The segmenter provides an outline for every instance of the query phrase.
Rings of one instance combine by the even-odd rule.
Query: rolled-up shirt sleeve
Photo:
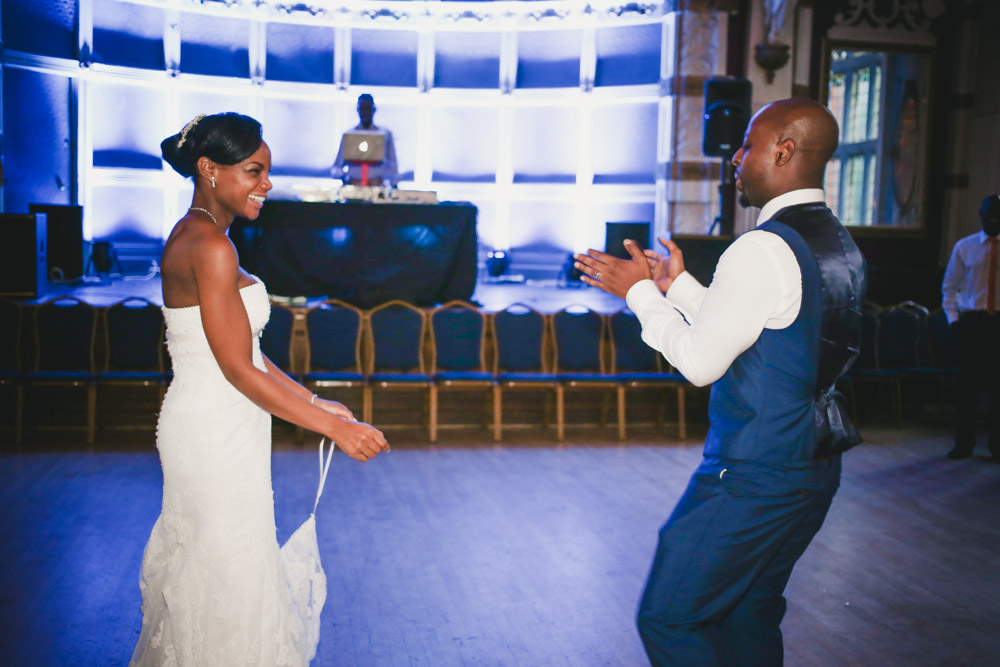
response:
[[[736,358],[756,341],[765,327],[782,328],[794,321],[801,301],[801,278],[793,253],[783,241],[760,243],[756,234],[769,234],[765,232],[751,232],[732,245],[720,259],[711,284],[707,289],[688,273],[678,276],[665,297],[651,280],[640,281],[629,290],[625,300],[640,320],[643,341],[658,351],[694,385],[705,386],[721,378]],[[781,269],[790,262],[798,281],[794,286],[789,284],[789,271]]]

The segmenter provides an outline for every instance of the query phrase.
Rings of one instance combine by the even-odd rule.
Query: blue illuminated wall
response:
[[[5,46],[2,73],[3,158],[8,182],[2,193],[4,211],[23,211],[29,201],[84,204],[85,235],[155,252],[190,199],[191,186],[161,163],[158,144],[197,114],[234,110],[259,118],[273,152],[275,195],[295,198],[295,185],[335,185],[328,172],[342,132],[356,122],[355,105],[359,93],[372,92],[377,104],[376,123],[394,130],[403,188],[436,190],[441,200],[466,200],[478,205],[481,248],[512,248],[516,270],[518,258],[557,270],[566,252],[603,245],[605,221],[654,221],[663,17],[642,3],[594,3],[591,13],[581,12],[587,4],[565,0],[518,3],[519,11],[502,15],[487,2],[475,3],[476,12],[455,13],[448,2],[352,2],[340,11],[283,13],[274,2],[188,3],[118,0],[0,1],[0,28]]]

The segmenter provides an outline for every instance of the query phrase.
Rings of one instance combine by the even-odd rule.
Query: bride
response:
[[[235,248],[226,233],[235,215],[256,219],[269,190],[270,153],[257,120],[233,113],[197,117],[160,145],[165,159],[180,175],[193,178],[195,187],[191,207],[174,227],[166,243],[161,262],[164,313],[174,377],[163,403],[157,429],[157,442],[163,474],[163,506],[144,552],[140,584],[143,616],[141,633],[131,661],[135,665],[307,665],[315,655],[319,631],[319,614],[325,595],[325,578],[319,563],[312,516],[281,551],[277,545],[270,472],[271,414],[327,436],[355,460],[364,461],[389,448],[381,431],[357,421],[343,404],[321,399],[286,375],[260,352],[259,337],[271,311],[264,284],[240,268]]]

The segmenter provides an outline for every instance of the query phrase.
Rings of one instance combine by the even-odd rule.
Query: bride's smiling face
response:
[[[267,194],[273,187],[269,179],[269,173],[271,166],[271,154],[266,142],[262,142],[259,148],[248,158],[234,165],[219,165],[217,169],[215,195],[216,199],[235,214],[252,220],[257,218]]]

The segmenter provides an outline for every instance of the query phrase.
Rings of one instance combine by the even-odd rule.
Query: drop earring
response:
[[[216,187],[216,183],[215,178],[214,176],[211,177],[212,187],[214,188]]]

